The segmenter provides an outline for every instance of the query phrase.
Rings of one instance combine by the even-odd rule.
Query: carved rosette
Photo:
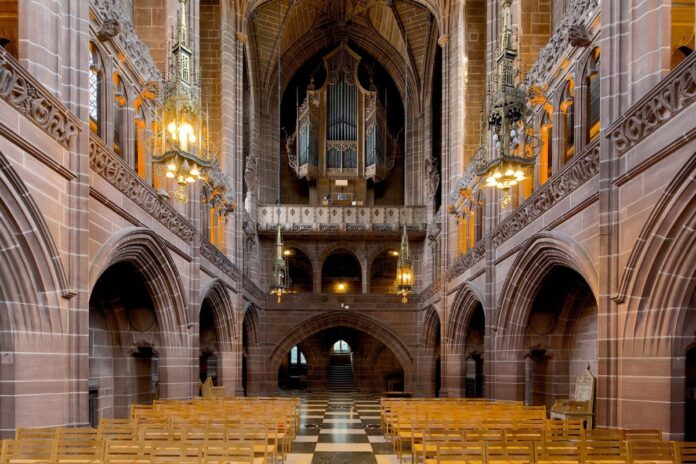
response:
[[[131,169],[126,165],[124,161],[96,137],[90,136],[89,151],[90,168],[105,179],[118,190],[126,196],[188,244],[192,244],[196,234],[195,228],[185,218],[163,201],[157,193],[150,187]]]
[[[495,247],[499,246],[528,225],[584,183],[595,176],[599,171],[599,143],[595,142],[591,145],[581,154],[575,157],[559,175],[545,184],[531,196],[514,212],[503,221],[494,232],[492,236],[492,242]]]

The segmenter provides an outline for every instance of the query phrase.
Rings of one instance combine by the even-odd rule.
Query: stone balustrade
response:
[[[308,234],[326,233],[344,235],[352,235],[397,234],[401,232],[402,226],[406,225],[409,233],[416,236],[425,234],[427,223],[427,215],[425,206],[320,206],[296,205],[267,205],[258,207],[257,213],[258,231],[262,233],[270,233],[275,231],[279,222],[283,231],[291,233]]]

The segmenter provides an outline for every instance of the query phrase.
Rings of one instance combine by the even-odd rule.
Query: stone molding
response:
[[[278,222],[285,233],[298,233],[302,234],[321,233],[335,233],[355,235],[394,234],[400,233],[402,227],[405,223],[409,233],[420,234],[425,234],[427,227],[427,212],[425,206],[344,206],[271,205],[258,206],[257,214],[258,232],[267,233],[275,232]]]
[[[492,242],[494,247],[498,247],[514,235],[523,229],[580,186],[593,177],[599,172],[599,140],[589,145],[558,173],[536,191],[518,208],[502,221],[492,234]]]
[[[243,289],[256,299],[256,302],[262,304],[264,307],[268,296],[247,276],[243,276]]]
[[[692,53],[687,58],[653,89],[636,103],[609,128],[608,134],[616,154],[623,155],[677,114],[696,100],[696,54]]]
[[[202,237],[201,241],[200,252],[202,257],[206,258],[210,263],[220,270],[226,275],[236,282],[240,280],[241,273],[237,267],[214,245],[206,239]]]
[[[82,122],[72,113],[5,50],[0,47],[0,95],[7,103],[34,123],[62,146],[70,151],[74,145],[73,141],[82,130]]]
[[[555,29],[547,45],[540,51],[536,61],[535,61],[526,77],[526,81],[530,84],[539,85],[546,83],[554,68],[563,54],[568,48],[574,32],[580,26],[584,26],[589,18],[591,18],[599,5],[599,0],[572,0],[568,6],[561,22]]]
[[[117,189],[188,244],[192,244],[196,235],[196,230],[189,221],[161,199],[159,195],[125,163],[125,161],[104,144],[99,138],[90,133],[89,152],[90,168],[106,180]]]
[[[450,281],[460,275],[475,264],[482,260],[485,256],[485,245],[483,240],[479,240],[474,246],[463,255],[457,258],[457,260],[450,268],[448,274],[448,279]]]
[[[145,82],[161,81],[161,74],[151,55],[149,48],[139,38],[132,23],[128,21],[120,3],[113,0],[91,0],[91,5],[101,20],[99,25],[100,40],[110,40],[122,49],[134,68],[140,72]]]

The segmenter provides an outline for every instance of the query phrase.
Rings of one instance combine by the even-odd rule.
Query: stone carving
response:
[[[116,36],[120,33],[122,29],[121,25],[119,21],[115,19],[107,19],[103,21],[103,22],[97,34],[97,38],[102,42],[109,40]]]
[[[427,226],[426,236],[430,242],[437,242],[439,238],[441,232],[442,210],[441,207],[435,214]]]
[[[196,232],[191,223],[163,201],[157,193],[149,186],[131,169],[125,163],[122,158],[117,155],[97,137],[91,135],[89,145],[89,152],[90,168],[105,179],[117,189],[188,244],[193,242]]]
[[[256,222],[251,214],[247,211],[243,209],[243,222],[242,227],[244,234],[245,241],[248,251],[255,246],[257,242],[257,226]]]
[[[246,292],[257,300],[257,302],[262,302],[266,299],[266,294],[248,277],[244,275],[243,282],[243,287]]]
[[[569,32],[572,29],[577,32],[579,27],[586,29],[585,23],[591,16],[598,6],[600,0],[572,0],[570,3],[562,20],[555,30],[547,45],[540,51],[537,59],[528,74],[526,79],[529,84],[541,84],[547,81],[551,72],[558,62],[560,57],[568,47],[571,37],[575,37]]]
[[[492,242],[495,247],[499,246],[540,216],[581,185],[596,175],[599,170],[599,144],[597,140],[578,155],[557,175],[535,192],[515,211],[502,222],[492,234]]]
[[[73,141],[82,129],[82,124],[59,100],[52,95],[4,49],[0,47],[0,97],[20,113],[32,121],[40,128],[66,149],[70,150],[73,146]]]
[[[387,232],[393,232],[397,229],[390,224],[372,224],[372,231],[374,232],[378,232],[382,233]]]
[[[571,26],[570,26],[567,32],[568,40],[571,45],[575,47],[588,47],[591,43],[591,39],[588,31],[584,24],[576,24]]]
[[[132,23],[126,19],[127,17],[121,6],[121,2],[116,2],[112,0],[91,0],[91,4],[101,19],[103,30],[103,24],[109,22],[118,23],[121,30],[111,37],[113,43],[117,46],[123,49],[128,59],[142,75],[145,81],[161,81],[161,75],[150,53],[149,47],[142,42],[139,38]]]
[[[483,259],[485,255],[485,247],[483,241],[481,240],[465,254],[459,257],[455,263],[450,267],[448,275],[449,281],[460,275],[475,264]]]
[[[433,157],[429,157],[425,159],[426,165],[426,179],[428,196],[433,198],[436,194],[440,183],[440,176],[437,164],[437,160]]]
[[[244,174],[244,179],[247,190],[247,192],[255,192],[257,187],[257,178],[258,160],[257,155],[251,154],[246,157],[246,164]]]
[[[200,250],[202,256],[234,281],[239,281],[241,274],[238,268],[219,250],[212,243],[205,239],[202,239]]]
[[[614,124],[608,130],[610,139],[617,154],[621,155],[625,153],[694,101],[696,97],[696,54],[692,53],[671,73],[646,95],[642,98]]]

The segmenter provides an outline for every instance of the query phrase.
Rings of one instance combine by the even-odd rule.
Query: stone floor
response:
[[[390,443],[387,443],[380,430],[379,399],[348,393],[336,393],[319,396],[309,396],[302,399],[301,410],[301,427],[295,442],[288,457],[287,464],[397,464],[398,460]]]

